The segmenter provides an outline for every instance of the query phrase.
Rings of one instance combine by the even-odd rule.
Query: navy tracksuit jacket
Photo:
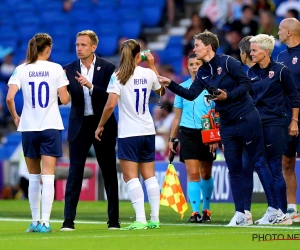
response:
[[[286,213],[287,206],[286,187],[282,172],[282,167],[281,160],[283,151],[283,147],[285,139],[286,111],[286,95],[290,101],[292,107],[298,108],[300,105],[300,97],[289,70],[282,64],[275,62],[271,59],[270,64],[262,70],[257,63],[248,70],[248,76],[252,83],[252,91],[251,91],[254,103],[260,115],[263,127],[265,149],[267,162],[272,174],[279,203],[279,206],[284,213]]]
[[[227,93],[227,99],[223,101],[215,101],[216,111],[220,112],[221,124],[220,132],[224,149],[224,154],[230,175],[230,180],[236,211],[244,212],[243,185],[242,151],[245,148],[252,163],[259,176],[265,191],[268,201],[270,207],[278,208],[278,203],[276,195],[272,176],[266,162],[265,156],[262,127],[259,115],[254,106],[253,101],[249,94],[251,87],[251,83],[244,70],[240,62],[229,56],[216,54],[209,62],[205,62],[198,70],[197,75],[193,83],[189,89],[184,88],[172,81],[168,88],[177,95],[189,100],[193,100],[206,88],[210,94],[213,87],[225,90]]]
[[[288,67],[288,68],[292,74],[292,77],[299,93],[300,93],[300,44],[296,46],[291,48],[286,47],[288,48],[287,49],[278,54],[277,60],[278,62],[283,64]],[[285,135],[287,139],[286,142],[284,149],[283,154],[291,157],[296,155],[296,151],[299,155],[300,153],[300,137],[292,137],[288,135],[287,136],[287,132],[285,132]],[[286,99],[287,115],[287,127],[290,123],[291,119],[291,104],[289,100],[290,99]]]

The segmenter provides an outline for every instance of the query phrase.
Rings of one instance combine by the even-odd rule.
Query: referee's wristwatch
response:
[[[169,137],[169,142],[173,142],[178,138],[175,138]]]

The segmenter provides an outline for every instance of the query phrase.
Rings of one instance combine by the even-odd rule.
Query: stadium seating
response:
[[[161,19],[162,13],[162,9],[156,6],[143,6],[142,9],[142,24],[146,27],[153,27],[157,26]]]

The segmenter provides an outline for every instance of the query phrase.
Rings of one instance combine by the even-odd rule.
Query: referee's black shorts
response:
[[[201,129],[193,129],[180,126],[179,130],[180,134],[179,138],[181,146],[180,149],[180,161],[183,162],[186,160],[192,159],[196,159],[200,161],[204,161],[211,162],[216,159],[216,158],[215,154],[210,153],[209,150],[209,146],[204,144],[202,141]]]

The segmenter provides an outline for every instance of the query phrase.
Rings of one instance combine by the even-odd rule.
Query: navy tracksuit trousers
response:
[[[242,157],[243,149],[245,149],[252,164],[259,177],[264,189],[268,202],[268,206],[278,209],[278,202],[275,190],[274,181],[265,157],[265,152],[263,132],[261,121],[257,110],[255,109],[240,117],[236,122],[222,125],[220,129],[220,133],[224,147],[224,154],[227,166],[229,171],[230,181],[236,211],[244,213],[244,205],[243,170]]]

